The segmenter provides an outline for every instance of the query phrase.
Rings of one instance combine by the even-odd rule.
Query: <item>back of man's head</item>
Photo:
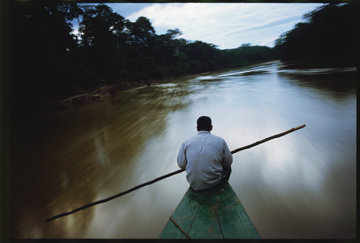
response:
[[[205,130],[209,131],[212,130],[211,119],[211,118],[206,116],[202,116],[198,118],[197,123],[198,131]]]

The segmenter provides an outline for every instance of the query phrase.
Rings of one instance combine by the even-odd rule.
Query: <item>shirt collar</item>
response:
[[[202,131],[198,131],[197,135],[208,134],[210,134],[210,132],[205,130],[200,130]]]

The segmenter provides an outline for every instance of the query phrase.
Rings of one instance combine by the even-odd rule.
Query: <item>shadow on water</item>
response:
[[[57,127],[45,126],[49,123],[44,123],[42,127],[33,127],[32,130],[24,131],[19,128],[10,132],[9,183],[9,219],[10,237],[29,238],[38,238],[54,236],[54,231],[68,238],[67,232],[73,227],[77,229],[79,236],[85,231],[93,216],[91,209],[68,218],[59,220],[53,224],[46,223],[46,219],[51,215],[58,214],[93,200],[95,196],[95,182],[91,177],[96,171],[88,149],[94,147],[91,139],[81,139],[81,142],[75,142],[60,134],[53,133],[53,128],[67,135],[71,135],[64,130],[66,122],[60,119]]]
[[[47,223],[46,219],[61,213],[70,211],[78,207],[103,198],[99,198],[99,191],[108,196],[120,191],[127,189],[137,183],[135,179],[136,164],[135,157],[142,153],[148,139],[160,136],[165,129],[167,113],[183,109],[191,103],[184,98],[192,91],[185,90],[179,85],[169,87],[162,85],[129,90],[113,101],[85,105],[80,105],[63,111],[50,113],[38,118],[36,122],[27,124],[17,122],[10,126],[9,182],[9,232],[10,238],[70,238],[83,237],[94,218],[94,206],[76,213]]]
[[[219,79],[213,78],[215,79],[201,79],[200,82],[216,82],[221,81],[224,79]]]
[[[284,78],[290,82],[290,83],[303,88],[310,89],[314,89],[322,93],[327,95],[331,100],[335,100],[340,101],[345,98],[350,94],[353,95],[355,91],[357,86],[356,81],[357,72],[352,72],[330,73],[332,72],[324,73],[320,73],[312,75],[306,75],[301,73],[293,72],[279,72],[279,77]]]
[[[233,74],[235,75],[238,76],[246,76],[255,75],[259,75],[268,74],[268,71],[260,70],[256,71],[250,71],[237,74]]]

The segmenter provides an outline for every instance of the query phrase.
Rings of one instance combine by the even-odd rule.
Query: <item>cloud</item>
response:
[[[167,29],[173,29],[178,28],[183,34],[180,38],[193,41],[198,40],[217,45],[221,49],[226,49],[239,47],[242,43],[251,43],[254,45],[264,45],[273,46],[274,41],[284,32],[292,29],[296,23],[303,21],[302,16],[323,4],[305,4],[257,3],[156,3],[145,7],[127,16],[130,21],[135,21],[138,17],[143,16],[147,17],[151,22],[157,34],[165,34]]]
[[[128,16],[135,12],[137,12],[144,8],[153,5],[150,3],[106,3],[112,10],[125,18],[128,18]]]
[[[298,17],[281,17],[283,18],[274,19],[266,22],[260,23],[258,23],[251,25],[228,31],[225,35],[232,35],[240,33],[245,33],[260,30],[271,28],[286,24],[293,23],[297,23],[298,21]]]

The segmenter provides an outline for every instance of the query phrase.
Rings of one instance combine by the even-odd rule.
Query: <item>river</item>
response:
[[[241,147],[297,126],[306,124],[305,128],[247,150],[234,154],[230,183],[263,239],[347,239],[355,237],[356,215],[356,68],[336,68],[297,70],[283,70],[281,62],[275,61],[222,72],[205,74],[185,80],[152,85],[126,91],[114,99],[76,106],[42,115],[33,121],[26,121],[21,125],[10,125],[9,170],[9,237],[15,238],[157,238],[189,186],[185,178],[185,173],[181,173],[116,199],[46,223],[48,218],[91,202],[103,199],[155,178],[179,169],[176,162],[177,153],[182,142],[187,138],[196,134],[196,119],[204,114],[212,118],[213,134],[223,137],[231,150]]]

